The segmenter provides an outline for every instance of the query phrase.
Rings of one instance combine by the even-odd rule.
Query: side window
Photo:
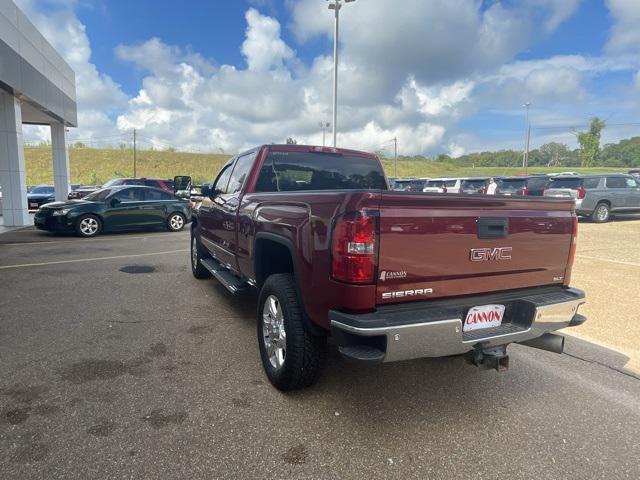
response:
[[[228,193],[227,187],[232,173],[235,159],[227,164],[223,169],[219,175],[213,186],[213,189],[218,191],[222,193]]]
[[[606,187],[609,188],[627,188],[627,183],[625,178],[623,177],[607,177],[606,180]]]
[[[145,197],[147,201],[171,200],[173,196],[166,192],[160,190],[154,189],[145,189]]]
[[[238,158],[235,164],[235,166],[231,175],[228,187],[228,193],[235,193],[241,190],[257,155],[257,151],[245,155]]]
[[[274,170],[273,162],[271,158],[267,158],[263,164],[261,168],[255,188],[255,192],[278,192],[278,183],[276,179],[275,168]]]
[[[585,178],[583,181],[583,188],[588,189],[593,189],[598,188],[599,182],[600,184],[600,178]]]
[[[144,195],[142,189],[138,188],[127,188],[122,190],[121,190],[114,194],[114,197],[118,199],[122,202],[135,202],[144,200]]]

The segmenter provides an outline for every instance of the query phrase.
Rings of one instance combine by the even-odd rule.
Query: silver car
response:
[[[612,213],[640,213],[640,185],[634,177],[626,174],[606,174],[604,175],[578,175],[553,177],[544,192],[544,196],[559,198],[573,198],[576,203],[576,213],[581,216],[589,217],[593,222],[602,223],[609,221]]]

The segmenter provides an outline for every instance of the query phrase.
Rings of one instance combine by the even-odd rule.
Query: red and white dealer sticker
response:
[[[488,328],[496,327],[501,325],[504,315],[505,305],[491,304],[490,305],[476,306],[469,309],[463,327],[463,331],[469,331]]]

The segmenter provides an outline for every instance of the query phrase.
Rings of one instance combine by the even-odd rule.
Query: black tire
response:
[[[286,391],[308,387],[317,382],[320,377],[326,361],[327,343],[326,337],[314,335],[306,330],[304,326],[304,313],[297,296],[293,276],[289,274],[274,274],[267,278],[260,292],[258,304],[257,321],[257,333],[261,359],[267,376],[272,385],[282,391]],[[273,364],[267,349],[264,330],[265,321],[264,317],[265,305],[270,297],[276,297],[282,313],[284,329],[286,335],[284,352],[282,356],[284,362],[278,367]]]
[[[609,203],[604,202],[599,202],[592,213],[590,218],[592,222],[597,223],[605,223],[609,221],[611,216]]]
[[[76,234],[81,237],[85,238],[89,238],[97,236],[101,232],[102,228],[102,223],[99,217],[91,214],[86,214],[81,216],[76,220],[75,227]]]
[[[178,212],[172,212],[167,218],[166,225],[167,229],[173,232],[177,232],[182,230],[186,224],[186,217],[182,213]]]
[[[195,278],[200,279],[207,279],[212,277],[211,273],[202,265],[201,260],[210,257],[205,252],[193,230],[192,229],[191,238],[191,245],[190,260],[192,273]]]

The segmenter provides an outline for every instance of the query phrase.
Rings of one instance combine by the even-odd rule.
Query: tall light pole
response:
[[[339,32],[339,13],[343,3],[350,3],[356,0],[327,0],[330,1],[328,8],[334,11],[334,65],[333,88],[333,123],[332,127],[333,141],[333,146],[337,147],[337,111],[338,67],[338,54]]]
[[[331,124],[328,122],[319,122],[319,125],[322,129],[322,145],[324,148],[325,144],[325,140],[326,128],[330,127]]]
[[[523,156],[523,168],[527,169],[528,165],[528,161],[530,144],[530,138],[531,128],[530,123],[529,110],[532,102],[528,102],[523,105],[526,109],[526,126],[527,124],[526,141],[525,152]]]

